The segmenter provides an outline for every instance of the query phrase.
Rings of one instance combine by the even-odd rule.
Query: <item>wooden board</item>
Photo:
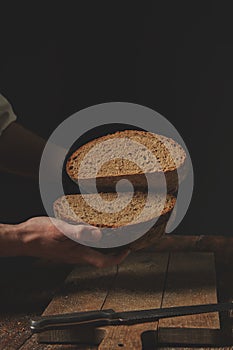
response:
[[[99,309],[101,309],[108,292],[115,279],[117,272],[117,267],[113,267],[104,269],[99,269],[89,266],[81,267],[79,266],[72,271],[67,278],[62,289],[53,299],[44,312],[43,315],[48,315],[62,313],[84,311]],[[52,333],[48,332],[42,333],[40,341],[45,341],[53,343],[58,339],[62,342],[75,342],[80,341],[80,335],[77,339],[77,332],[72,332],[72,329],[71,332],[66,332],[60,331]],[[51,349],[50,345],[41,344],[37,346],[37,336],[33,335],[19,350],[30,350],[35,348],[39,350]],[[97,333],[91,334],[87,332],[85,338],[90,338],[90,343],[100,342],[103,338],[102,331],[97,331]],[[65,345],[54,345],[52,349],[63,349]],[[72,349],[76,349],[76,346],[70,346],[64,348]],[[85,349],[90,349],[88,345]]]
[[[119,266],[118,274],[114,286],[110,291],[104,303],[103,308],[111,308],[116,311],[135,310],[142,309],[159,308],[161,305],[162,298],[168,261],[168,255],[149,253],[148,254],[132,255],[126,262]],[[151,322],[151,323],[126,326],[118,326],[106,327],[106,335],[99,347],[99,350],[108,350],[123,347],[130,350],[141,349],[142,345],[141,335],[145,332],[157,330],[158,322]]]
[[[138,252],[128,257],[126,261],[116,269],[108,269],[102,270],[91,268],[77,267],[68,278],[61,293],[56,296],[45,311],[44,315],[95,309],[112,308],[118,311],[153,308],[163,306],[187,305],[194,304],[216,302],[217,300],[215,280],[214,261],[212,254],[199,253],[185,254],[166,254],[149,252],[145,253]],[[38,350],[61,349],[88,349],[111,350],[121,348],[138,350],[143,348],[151,350],[156,347],[156,342],[165,338],[171,343],[183,337],[190,340],[197,340],[199,336],[192,330],[200,331],[200,326],[206,340],[206,333],[204,327],[208,327],[208,331],[215,332],[215,339],[219,329],[219,323],[218,314],[205,314],[202,319],[199,315],[173,319],[160,320],[159,327],[157,322],[130,326],[107,327],[96,330],[95,334],[87,333],[91,345],[55,345],[37,344],[35,335],[19,349],[23,350],[34,349]],[[48,334],[41,335],[40,340],[53,342],[59,339],[60,342],[71,341],[77,341],[77,333],[67,332],[56,334],[57,339]],[[99,341],[99,347],[96,346]],[[179,332],[183,331],[183,335]]]
[[[166,286],[163,297],[162,307],[180,306],[189,305],[194,305],[210,303],[217,303],[217,298],[215,264],[213,253],[172,253],[169,259],[168,272],[166,278]],[[172,344],[216,344],[220,333],[215,331],[220,329],[219,313],[209,313],[207,314],[202,314],[164,319],[159,321],[158,332],[158,342]]]
[[[216,278],[214,264],[214,257],[212,253],[177,253],[170,255],[169,264],[166,282],[166,287],[163,298],[162,307],[193,305],[212,303],[217,303]],[[194,328],[220,329],[219,317],[218,313],[210,313],[208,314],[194,315],[160,320],[159,327],[171,327]]]
[[[159,254],[149,253],[147,254],[138,254],[128,257],[127,260],[118,267],[118,271],[114,268],[101,270],[91,267],[76,268],[69,276],[66,281],[63,289],[60,294],[56,296],[47,308],[43,314],[46,315],[84,310],[89,310],[109,308],[109,304],[115,311],[130,310],[134,310],[140,308],[160,307],[161,303],[168,261],[168,254]],[[111,349],[105,340],[111,338],[112,346],[120,347],[122,343],[118,341],[121,338],[125,343],[125,334],[133,332],[134,337],[129,337],[127,344],[127,349],[136,349],[141,347],[141,333],[149,327],[154,331],[157,326],[157,322],[145,325],[139,325],[127,327],[123,326],[119,327],[110,327],[103,329],[98,329],[95,334],[91,333],[87,331],[86,337],[93,346],[91,348],[97,348],[94,344],[100,342],[104,338],[98,349]],[[57,338],[61,342],[76,342],[80,340],[78,332],[59,331],[58,333],[47,332],[40,335],[40,341],[54,342]],[[30,340],[25,343],[21,350],[27,350],[35,347],[37,337],[33,336]],[[51,347],[44,344],[40,344],[37,349],[51,349]],[[88,349],[91,347],[82,345],[79,349]],[[61,349],[60,345],[54,345],[53,349]],[[73,349],[72,345],[69,349]]]

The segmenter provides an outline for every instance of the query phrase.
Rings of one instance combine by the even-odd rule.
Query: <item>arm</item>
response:
[[[128,254],[130,250],[125,250],[121,253],[117,255],[109,255],[103,254],[87,246],[82,245],[66,237],[62,232],[74,235],[78,238],[84,236],[87,243],[93,241],[100,239],[101,235],[101,231],[97,228],[85,225],[71,225],[59,220],[46,217],[36,217],[17,225],[12,225],[0,224],[0,256],[31,256],[44,258],[65,263],[77,264],[80,263],[87,263],[99,267],[104,267],[119,264]],[[53,220],[56,220],[56,227],[53,223]],[[57,228],[60,224],[61,231]]]
[[[45,140],[39,136],[28,130],[16,122],[13,122],[5,129],[0,137],[0,171],[2,171],[26,177],[35,178],[33,179],[38,180],[40,162],[43,151],[46,144]],[[53,150],[49,160],[46,175],[46,181],[50,182],[54,182],[53,174],[59,163],[64,160],[67,150],[57,145],[50,143],[50,151]]]
[[[39,174],[39,166],[42,153],[46,143],[46,141],[42,138],[15,122],[16,116],[10,104],[4,96],[0,94],[0,171],[3,171],[37,179]],[[58,161],[65,158],[66,150],[56,145],[51,145],[53,150],[51,157],[51,163],[49,160],[49,166],[53,171]],[[48,174],[50,173],[50,169],[48,169]]]
[[[0,170],[20,175],[37,179],[39,172],[39,166],[41,157],[45,144],[45,140],[42,138],[31,132],[15,122],[13,122],[4,130],[0,138]]]
[[[65,234],[73,235],[78,238],[84,235],[86,241],[92,241],[100,238],[101,234],[100,230],[94,227],[86,225],[71,225],[62,221],[46,217],[33,218],[23,223],[16,225],[12,225],[0,224],[0,256],[31,256],[42,257],[67,263],[88,263],[100,267],[118,264],[125,258],[129,251],[126,250],[116,256],[105,255],[95,250],[83,245],[79,244],[68,238]],[[0,94],[0,108],[1,124],[0,132],[2,131],[0,139],[0,170],[15,174],[38,179],[40,161],[45,144],[45,140],[21,126],[17,122],[13,122],[16,118],[7,100]],[[59,160],[64,159],[66,150],[56,145],[51,145],[53,151],[50,159],[48,163],[47,181],[53,181],[53,177],[49,179]],[[53,220],[56,220],[57,225],[53,225]],[[60,224],[61,230],[58,229]]]

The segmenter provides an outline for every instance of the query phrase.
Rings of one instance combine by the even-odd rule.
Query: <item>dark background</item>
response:
[[[186,216],[175,232],[187,234],[233,234],[232,207],[232,150],[233,146],[231,121],[233,114],[232,100],[233,94],[233,25],[230,7],[220,2],[154,2],[152,7],[142,1],[140,6],[128,2],[128,6],[111,2],[101,7],[93,2],[84,7],[30,8],[25,12],[15,7],[7,11],[1,24],[1,39],[0,92],[10,100],[18,117],[18,122],[45,138],[66,118],[76,111],[95,104],[113,101],[122,101],[138,103],[156,110],[168,119],[176,128],[183,138],[190,152],[194,168],[195,184],[192,202]],[[31,216],[44,214],[39,195],[37,184],[11,176],[1,175],[1,222],[18,222]]]

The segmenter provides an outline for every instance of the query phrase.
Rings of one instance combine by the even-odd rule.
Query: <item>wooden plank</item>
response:
[[[53,299],[44,312],[43,315],[59,314],[73,312],[101,309],[108,292],[115,278],[117,271],[117,267],[112,267],[104,269],[100,269],[89,266],[81,267],[75,268],[67,278],[61,291]],[[70,331],[57,331],[57,333],[46,332],[39,335],[38,338],[34,334],[19,350],[29,350],[33,349],[40,350],[44,350],[77,349],[77,345],[64,345],[59,344],[53,345],[38,344],[37,339],[41,342],[57,342],[58,338],[60,343],[72,342],[77,343],[80,339],[79,333],[71,329]],[[101,341],[104,335],[102,330],[97,330],[97,333],[91,335],[88,331],[80,334],[85,337],[86,341],[94,344]],[[78,348],[86,350],[96,348],[96,346],[85,345]]]
[[[49,315],[57,313],[61,313],[85,311],[101,309],[109,289],[113,283],[117,273],[117,267],[112,267],[101,269],[90,266],[84,266],[80,267],[76,267],[70,274],[65,281],[63,289],[59,293],[48,306],[43,315]]]
[[[105,308],[111,308],[117,311],[157,308],[161,306],[162,297],[168,260],[168,254],[157,254],[150,252],[151,253],[132,254],[127,260],[127,261],[120,265],[117,277],[114,286],[110,291],[103,306]],[[156,330],[158,322],[152,322],[150,323],[127,326],[119,326],[105,327],[106,335],[99,347],[99,350],[106,350],[122,348],[129,350],[142,349],[142,343],[143,333]],[[153,335],[151,339],[156,345],[156,340]],[[150,343],[150,349],[152,349],[154,344]]]
[[[213,345],[215,349],[217,345],[220,346],[232,344],[233,343],[229,341],[229,337],[225,337],[226,334],[220,329],[188,328],[177,328],[171,327],[173,328],[159,328],[159,333],[158,340],[161,346],[162,343],[164,348],[166,344],[169,348],[173,345],[174,346],[179,346],[179,349],[188,349],[191,347],[204,346],[205,348],[209,345],[211,350]]]
[[[207,253],[171,254],[170,259],[167,254],[148,252],[139,252],[130,255],[118,268],[118,272],[109,268],[104,270],[82,267],[76,268],[67,279],[64,288],[53,300],[47,308],[43,315],[106,308],[111,308],[120,311],[153,308],[180,305],[187,305],[213,302],[217,301],[215,282],[214,259],[213,254]],[[99,328],[94,334],[87,331],[85,336],[91,345],[52,345],[38,344],[34,336],[19,349],[26,350],[33,349],[38,350],[83,349],[98,349],[96,344],[100,343],[98,350],[110,350],[122,348],[135,350],[140,349],[148,349],[158,348],[157,338],[165,344],[165,340],[171,342],[175,340],[188,340],[193,343],[202,336],[207,344],[209,339],[216,343],[219,330],[219,321],[218,314],[211,314],[187,316],[186,317],[160,320],[159,327],[157,322],[136,325]],[[61,341],[77,341],[77,331],[71,331],[52,335]],[[49,338],[48,334],[44,334],[44,340]],[[163,290],[166,281],[166,290],[163,296]],[[50,337],[50,341],[54,342],[56,339]],[[167,277],[165,282],[166,269],[168,269]],[[203,328],[198,334],[198,328]],[[183,346],[178,349],[185,349],[183,342]]]
[[[155,244],[147,248],[148,251],[161,252],[183,252],[187,253],[192,251],[193,252],[214,252],[220,254],[228,255],[232,254],[233,250],[233,236],[209,235],[186,235],[168,234],[164,234],[157,240]]]
[[[171,254],[169,264],[165,291],[162,303],[162,307],[204,304],[217,302],[216,282],[214,256],[212,253],[178,253]],[[189,338],[190,344],[212,344],[216,342],[218,332],[215,334],[214,330],[220,330],[220,323],[218,313],[210,313],[206,314],[196,315],[164,319],[159,321],[158,334],[158,341],[164,344],[165,338],[168,343],[179,344],[185,344]],[[203,329],[203,331],[198,332],[199,329]]]
[[[216,264],[217,282],[218,290],[218,294],[221,301],[226,302],[233,302],[233,278],[232,280],[233,262],[232,255],[220,254],[215,255]],[[221,326],[224,330],[225,335],[224,337],[229,343],[229,344],[233,345],[233,312],[231,310],[230,312],[226,312],[221,315]]]
[[[119,266],[117,276],[114,268],[102,270],[93,268],[82,268],[78,267],[70,274],[65,283],[63,290],[52,301],[43,314],[48,315],[52,314],[106,308],[113,308],[117,311],[124,310],[146,309],[152,307],[160,307],[168,259],[168,254],[140,253],[130,255],[124,263]],[[124,346],[128,349],[141,349],[141,334],[149,329],[156,330],[157,322],[142,325],[113,327],[99,328],[94,335],[87,332],[86,337],[93,346],[89,345],[69,345],[68,349],[65,345],[57,344],[51,345],[41,344],[37,344],[35,335],[19,349],[24,350],[34,349],[36,350],[82,349],[96,349],[95,342],[100,341],[104,338],[98,349],[114,349],[117,341],[117,348]],[[69,332],[60,331],[56,334],[52,332],[40,336],[40,341],[48,341],[53,342],[58,339],[61,342],[77,342],[77,333],[73,330]],[[111,337],[112,345],[104,342]],[[127,333],[131,339],[128,339]]]

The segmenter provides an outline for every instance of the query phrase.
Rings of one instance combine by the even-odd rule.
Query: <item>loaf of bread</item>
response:
[[[152,222],[156,218],[157,220],[142,237],[129,244],[132,250],[137,250],[143,248],[152,244],[164,233],[166,225],[176,201],[175,197],[167,194],[166,198],[160,194],[153,193],[149,195],[143,192],[125,193],[118,194],[113,192],[111,193],[89,194],[77,194],[67,195],[57,199],[54,204],[54,211],[57,218],[61,219],[73,224],[77,224],[82,222],[102,228],[123,228],[127,226],[132,232],[140,231],[140,228],[143,228],[143,224]],[[122,209],[119,211],[119,202]]]
[[[119,180],[126,179],[130,181],[136,190],[143,191],[147,190],[148,178],[151,179],[150,183],[155,190],[164,186],[164,176],[168,194],[174,192],[178,189],[178,182],[183,180],[186,172],[185,167],[186,154],[183,148],[171,138],[149,132],[133,130],[125,130],[95,139],[84,145],[74,152],[69,158],[66,165],[66,170],[71,179],[83,187],[89,192],[93,192],[93,179],[96,179],[96,186],[99,191],[107,192],[114,191]],[[99,162],[103,162],[97,174],[94,172]],[[150,153],[156,158],[157,163],[153,162],[149,156]],[[124,151],[124,157],[122,157],[122,148]],[[85,157],[90,153],[91,157]],[[82,172],[79,171],[82,164]],[[177,171],[179,171],[179,180],[178,178]],[[140,143],[142,147],[137,147]],[[137,161],[134,162],[131,157]]]

